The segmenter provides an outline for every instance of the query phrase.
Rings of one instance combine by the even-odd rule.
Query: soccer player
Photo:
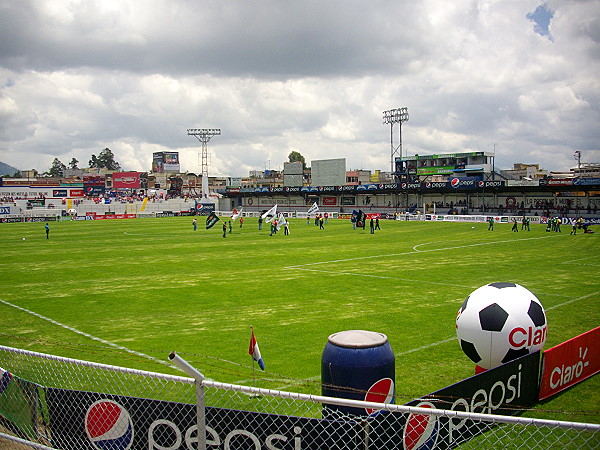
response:
[[[488,222],[489,223],[488,230],[494,231],[494,219],[493,217],[489,217]]]

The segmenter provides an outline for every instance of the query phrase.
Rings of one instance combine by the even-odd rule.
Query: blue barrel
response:
[[[381,333],[361,330],[349,330],[330,335],[322,356],[322,394],[326,396],[383,403],[393,403],[395,387],[395,357],[386,335]],[[358,415],[368,415],[374,412],[373,410],[332,405],[324,405],[324,418],[334,411]]]

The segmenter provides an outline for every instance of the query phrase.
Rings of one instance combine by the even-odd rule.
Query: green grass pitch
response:
[[[323,231],[302,219],[291,219],[290,235],[269,235],[268,224],[259,232],[256,218],[246,218],[242,229],[236,221],[231,234],[222,238],[221,223],[205,231],[203,217],[194,233],[190,217],[50,223],[50,239],[46,239],[43,223],[1,224],[0,235],[2,243],[0,313],[2,317],[0,344],[63,356],[140,369],[181,374],[167,365],[167,354],[174,349],[208,377],[220,381],[319,394],[321,354],[330,334],[348,329],[362,329],[386,333],[396,356],[397,404],[433,391],[473,375],[474,366],[460,350],[455,333],[456,312],[467,295],[478,287],[493,281],[513,281],[526,287],[540,299],[546,310],[549,327],[546,349],[600,325],[599,234],[571,235],[565,226],[562,233],[548,233],[542,225],[533,226],[531,231],[511,232],[511,224],[496,224],[495,231],[487,231],[487,224],[381,221],[382,231],[353,230],[349,220],[329,220]],[[598,376],[593,378],[542,404],[528,416],[600,423]],[[248,347],[251,324],[254,329],[268,372],[257,371],[255,382]]]

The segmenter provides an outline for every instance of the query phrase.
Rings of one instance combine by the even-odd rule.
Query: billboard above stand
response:
[[[177,152],[153,152],[152,171],[154,173],[158,173],[171,172],[180,173],[179,153]]]

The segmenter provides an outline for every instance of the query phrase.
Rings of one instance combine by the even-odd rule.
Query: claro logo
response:
[[[591,363],[587,360],[588,348],[579,347],[578,355],[578,359],[574,364],[570,365],[563,364],[560,366],[553,367],[550,377],[550,388],[555,389],[571,382],[582,376],[584,368],[588,366]]]

